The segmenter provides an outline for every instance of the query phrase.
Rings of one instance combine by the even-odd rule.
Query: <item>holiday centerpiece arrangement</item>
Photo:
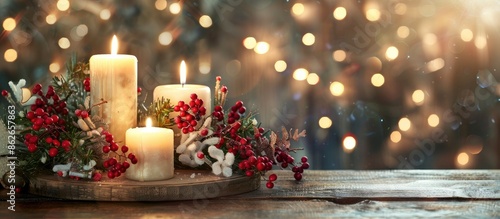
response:
[[[9,157],[15,160],[17,173],[21,172],[30,178],[49,171],[62,177],[99,181],[125,177],[138,182],[147,181],[167,180],[174,177],[174,168],[185,169],[206,169],[219,176],[230,177],[236,174],[264,178],[266,172],[272,170],[274,165],[284,169],[292,169],[296,180],[301,180],[303,171],[310,167],[306,156],[297,161],[289,154],[297,149],[291,147],[291,142],[305,136],[305,131],[282,129],[279,134],[260,126],[255,113],[247,109],[242,101],[238,101],[226,108],[228,88],[221,84],[221,77],[216,77],[214,95],[207,86],[185,84],[185,62],[181,64],[181,84],[159,86],[155,91],[152,103],[148,106],[137,100],[141,97],[147,98],[137,86],[137,59],[133,56],[116,54],[117,48],[113,54],[92,56],[89,63],[78,62],[74,56],[68,63],[66,74],[53,78],[51,85],[36,84],[30,88],[25,87],[27,82],[22,78],[17,84],[9,81],[10,91],[3,90],[2,94],[10,104],[8,108],[9,115],[4,123],[16,126],[8,131],[16,141],[9,141]],[[276,175],[271,173],[266,179],[268,188],[273,188]]]

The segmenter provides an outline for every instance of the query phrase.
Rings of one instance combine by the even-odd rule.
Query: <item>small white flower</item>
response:
[[[24,111],[19,111],[18,115],[23,118],[25,117],[25,115]]]
[[[210,146],[208,150],[210,156],[218,160],[212,164],[212,171],[215,175],[219,175],[222,173],[225,177],[229,177],[232,176],[232,170],[231,166],[233,165],[235,158],[233,153],[226,153],[224,157],[223,151],[219,149],[214,146]]]
[[[258,123],[258,122],[254,117],[252,120],[252,125],[256,126]]]
[[[47,159],[46,155],[44,154],[43,154],[40,160],[41,162],[45,164]]]

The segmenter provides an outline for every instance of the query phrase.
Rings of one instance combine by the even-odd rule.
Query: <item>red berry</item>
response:
[[[196,93],[192,93],[190,96],[191,100],[196,100],[198,97]]]
[[[204,154],[203,152],[199,151],[197,152],[197,156],[199,159],[203,159],[205,155]]]
[[[301,162],[305,163],[305,162],[309,161],[308,160],[307,156],[303,156],[301,159]]]
[[[288,167],[288,163],[287,162],[283,162],[282,164],[281,162],[281,167],[283,168],[287,168]]]
[[[121,148],[121,151],[124,153],[128,152],[129,148],[125,145],[124,144]]]
[[[104,146],[102,149],[104,153],[109,153],[110,151],[110,147],[108,146]]]
[[[89,115],[87,111],[83,110],[82,112],[81,110],[81,117],[84,119],[88,117]]]
[[[275,174],[271,174],[269,177],[269,181],[276,181],[277,179],[277,175]]]
[[[6,97],[7,96],[9,95],[9,92],[5,90],[2,90],[2,96]]]
[[[274,187],[274,183],[270,181],[269,180],[266,184],[266,186],[267,188],[272,189]]]
[[[42,85],[40,84],[35,84],[35,85],[32,90],[32,93],[37,93],[42,89]]]
[[[109,161],[108,160],[110,166],[114,166],[117,162],[118,161],[114,158],[110,158]]]
[[[246,112],[246,108],[244,107],[240,107],[242,108],[239,108],[238,112],[241,114],[244,114]]]
[[[104,168],[108,168],[109,166],[109,160],[108,162],[107,160],[103,162],[103,166]]]
[[[265,169],[265,164],[261,163],[263,162],[258,162],[256,166],[257,170],[260,171],[264,171]]]
[[[114,172],[110,171],[108,171],[107,176],[108,174],[108,178],[112,179],[115,178]]]
[[[45,139],[46,143],[51,144],[53,141],[54,140],[50,137],[48,137]]]
[[[116,143],[112,143],[110,146],[110,150],[115,152],[118,151],[119,147]]]
[[[62,141],[61,146],[65,148],[66,148],[71,146],[71,142],[67,140],[63,140],[65,141]]]
[[[56,139],[54,139],[52,143],[55,147],[59,147],[60,146],[60,142]]]
[[[57,175],[61,177],[63,177],[63,172],[61,171],[57,171]]]
[[[129,153],[127,157],[127,158],[133,160],[131,159],[135,158],[135,155],[133,153]]]
[[[75,115],[78,117],[82,116],[81,115],[82,110],[78,109],[75,110]]]
[[[221,112],[222,111],[222,107],[220,105],[216,105],[218,106],[215,106],[214,110],[217,112]]]
[[[141,93],[142,92],[142,88],[140,87],[138,87],[137,90],[138,93]]]
[[[105,140],[109,143],[111,143],[113,140],[113,136],[109,134],[105,136]]]
[[[288,156],[286,160],[288,164],[289,163],[293,163],[294,162],[294,158],[292,156]]]
[[[246,171],[246,176],[250,177],[253,176],[254,172],[255,171],[249,170]]]
[[[52,115],[51,117],[54,122],[58,122],[59,121],[59,117],[56,115]]]
[[[221,88],[221,92],[226,93],[228,90],[226,86],[222,86]]]
[[[180,107],[178,106],[174,106],[174,110],[175,112],[179,112],[180,111]]]
[[[300,181],[302,178],[302,174],[298,172],[297,171],[294,175],[294,178],[298,181]]]
[[[199,99],[196,99],[195,102],[196,105],[199,106],[203,105],[203,100]]]
[[[135,158],[131,159],[131,163],[134,164],[136,164],[138,162],[137,158],[133,157]]]
[[[179,107],[183,107],[185,104],[185,102],[183,101],[179,101],[178,104]]]
[[[58,152],[57,148],[53,148],[55,147],[51,148],[50,148],[48,153],[50,157],[55,157],[56,156]]]
[[[208,135],[208,129],[204,128],[206,129],[201,130],[200,133],[203,137],[204,136]]]
[[[238,109],[239,108],[243,106],[243,102],[241,101],[237,101],[235,105]]]
[[[122,164],[122,166],[126,169],[128,169],[130,166],[130,164],[126,161],[125,160]]]
[[[37,108],[35,112],[37,116],[43,116],[45,112],[42,108]]]
[[[37,150],[37,146],[34,144],[28,144],[27,149],[28,147],[28,151],[32,153],[36,151]]]
[[[221,81],[221,76],[216,76],[216,80],[219,81]]]
[[[31,111],[27,113],[26,117],[31,120],[31,119],[35,118],[35,113],[32,111]]]
[[[301,168],[304,169],[308,169],[310,166],[308,162],[304,162],[306,163],[302,163]]]

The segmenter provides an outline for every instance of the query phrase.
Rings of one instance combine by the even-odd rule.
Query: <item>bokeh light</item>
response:
[[[373,8],[371,8],[367,10],[365,14],[367,20],[374,22],[374,21],[378,21],[380,19],[381,13],[379,9]]]
[[[269,51],[270,47],[270,45],[266,42],[258,42],[255,46],[254,51],[258,54],[265,54]]]
[[[253,37],[248,37],[243,40],[243,44],[246,49],[254,49],[257,43],[256,39]]]
[[[307,79],[309,72],[309,71],[303,68],[300,68],[296,69],[293,73],[293,78],[298,81],[302,81]]]
[[[427,63],[427,66],[428,72],[433,72],[437,71],[441,69],[445,66],[445,62],[444,59],[440,58],[435,58],[437,59],[432,60]]]
[[[305,10],[305,8],[303,4],[301,3],[295,3],[292,7],[292,13],[295,15],[299,16],[303,14]]]
[[[404,15],[407,11],[407,5],[403,3],[398,3],[396,4],[395,4],[394,8],[394,12],[399,15]]]
[[[7,49],[4,53],[4,58],[6,62],[13,62],[17,59],[18,55],[16,50],[12,49]]]
[[[323,116],[325,117],[321,117],[318,122],[319,126],[323,129],[327,129],[331,127],[333,122],[332,121],[329,117]]]
[[[399,54],[399,50],[395,47],[394,46],[390,46],[386,51],[385,56],[388,61],[391,61],[397,58]]]
[[[431,114],[428,118],[427,120],[429,125],[429,126],[433,127],[437,127],[439,125],[440,121],[439,116],[435,114]]]
[[[337,81],[335,81],[330,84],[330,92],[331,92],[333,96],[341,96],[344,92],[344,85],[341,83]]]
[[[307,80],[306,78],[308,84],[312,85],[316,85],[319,81],[320,80],[319,76],[315,73],[311,73],[307,76]]]
[[[346,135],[343,140],[343,145],[344,151],[349,152],[347,151],[352,151],[356,146],[357,145],[357,141],[355,137],[351,135]]]
[[[393,131],[390,135],[390,140],[395,143],[399,143],[401,141],[402,137],[401,133],[398,131]]]
[[[486,37],[482,36],[477,36],[474,41],[474,43],[476,47],[476,48],[480,49],[484,49],[485,48],[487,44],[487,40]]]
[[[58,9],[58,10],[62,11],[66,11],[68,10],[70,6],[70,2],[67,0],[58,0],[57,5],[56,5]]]
[[[398,37],[402,38],[403,39],[407,38],[408,37],[410,33],[410,29],[406,26],[400,26],[399,28],[398,26],[397,33]]]
[[[425,98],[425,94],[422,90],[418,89],[416,90],[412,93],[412,101],[417,104],[419,105],[422,104]]]
[[[304,45],[309,46],[313,45],[315,42],[315,36],[311,33],[307,33],[302,37],[302,41]]]
[[[179,3],[175,2],[171,4],[169,8],[169,11],[173,14],[179,14],[181,10],[181,7]]]
[[[385,83],[385,79],[383,75],[379,73],[374,74],[371,78],[371,81],[372,85],[376,87],[380,87]]]
[[[10,18],[6,18],[3,22],[3,26],[2,24],[3,28],[7,31],[11,31],[14,30],[16,26],[16,22],[15,19],[8,17]]]
[[[167,31],[164,31],[166,32],[162,32],[159,36],[158,39],[160,44],[165,46],[170,44],[172,42],[173,38],[171,33]]]
[[[102,9],[104,10],[101,10],[100,15],[99,15],[102,20],[106,20],[110,19],[111,15],[111,14],[110,10],[106,9]]]
[[[423,38],[423,42],[428,45],[431,46],[437,43],[437,36],[435,34],[431,33],[426,33],[428,34],[425,34]]]
[[[48,16],[47,14],[45,21],[46,19],[46,23],[50,25],[54,24],[57,20],[57,17],[53,14],[49,14]]]
[[[398,126],[401,131],[408,131],[411,127],[411,122],[408,118],[404,117],[405,118],[401,118],[398,123]]]
[[[345,51],[343,50],[337,50],[332,53],[332,55],[333,59],[338,62],[342,62],[346,59],[347,55]]]
[[[204,15],[199,18],[199,22],[202,27],[207,28],[211,26],[212,26],[212,20],[208,15]]]
[[[347,15],[347,10],[343,7],[338,7],[334,10],[333,15],[333,17],[337,20],[343,20]]]
[[[463,166],[468,164],[469,162],[469,155],[467,153],[463,152],[461,153],[459,153],[456,159],[458,164]]]
[[[63,37],[59,39],[58,44],[61,49],[67,49],[69,48],[71,44],[68,38],[64,37]]]
[[[470,42],[473,38],[474,35],[473,32],[469,29],[466,28],[462,30],[460,34],[461,38],[464,42]]]
[[[287,63],[286,62],[282,60],[279,60],[275,62],[274,67],[277,72],[281,72],[285,71],[287,67]]]
[[[76,33],[79,37],[83,37],[88,34],[88,28],[85,24],[81,24],[79,25],[78,25],[76,29]]]
[[[155,5],[155,7],[156,9],[161,11],[162,10],[166,9],[167,7],[167,1],[165,0],[156,0]]]
[[[55,73],[59,72],[60,68],[60,65],[58,63],[54,62],[50,64],[49,67],[49,71],[53,73]]]

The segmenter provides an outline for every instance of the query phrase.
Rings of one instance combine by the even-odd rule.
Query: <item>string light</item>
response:
[[[375,8],[372,8],[368,9],[365,13],[366,19],[373,22],[378,21],[380,19],[381,13],[378,9]]]
[[[346,135],[343,140],[343,145],[344,151],[349,153],[350,152],[356,147],[357,142],[355,137],[351,135]]]
[[[400,26],[399,28],[398,26],[397,33],[398,37],[402,38],[403,39],[407,38],[408,37],[410,33],[410,29],[406,26]]]
[[[59,39],[58,44],[61,49],[65,49],[69,48],[71,43],[70,42],[68,38],[64,37],[63,37]]]
[[[467,153],[463,152],[459,154],[458,154],[457,158],[457,162],[458,164],[463,166],[468,164],[469,162],[469,155]]]
[[[55,63],[51,63],[49,66],[49,71],[53,73],[57,73],[60,69],[60,65],[58,63],[54,62]]]
[[[70,6],[70,2],[67,0],[59,0],[56,5],[58,9],[58,10],[62,11],[66,11],[68,10]]]
[[[470,42],[473,38],[474,35],[473,32],[469,29],[466,28],[462,30],[460,34],[461,38],[464,42]]]

